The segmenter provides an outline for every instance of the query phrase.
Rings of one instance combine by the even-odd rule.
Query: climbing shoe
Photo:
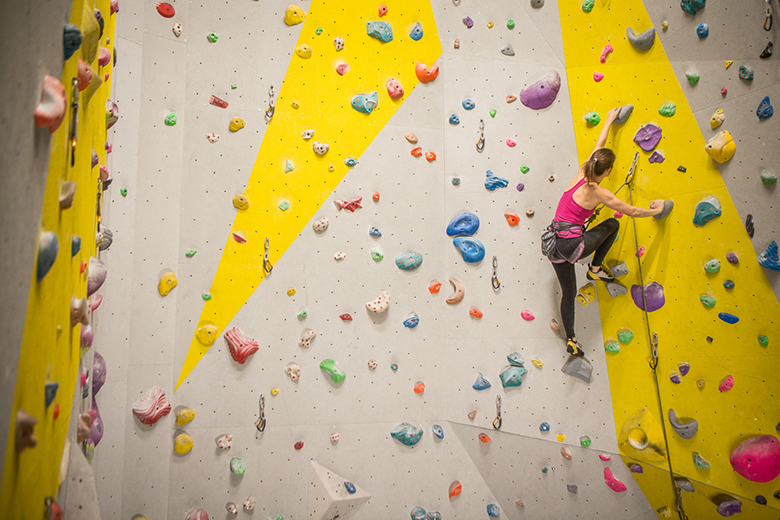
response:
[[[588,269],[586,276],[588,280],[592,280],[594,281],[598,280],[602,281],[606,283],[615,281],[615,278],[606,266],[601,266],[598,272],[592,272],[592,265],[589,264]]]
[[[584,352],[581,344],[573,339],[567,339],[567,352],[575,356],[580,356],[578,357],[584,356]]]

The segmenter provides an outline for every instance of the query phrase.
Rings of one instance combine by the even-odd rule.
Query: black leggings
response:
[[[592,265],[599,266],[603,263],[607,253],[614,241],[619,229],[619,222],[614,218],[609,218],[593,228],[586,231],[582,238],[572,238],[568,239],[556,238],[556,245],[562,256],[569,257],[584,239],[584,250],[579,258],[583,258],[593,253]],[[560,309],[567,338],[575,337],[574,324],[575,297],[577,293],[577,286],[575,268],[572,263],[565,261],[561,263],[552,263],[559,281],[562,291],[561,305]]]

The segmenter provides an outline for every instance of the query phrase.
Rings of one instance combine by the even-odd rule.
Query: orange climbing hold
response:
[[[435,281],[429,285],[428,289],[431,294],[434,294],[439,292],[442,285],[442,283],[438,281]]]
[[[414,388],[414,392],[417,394],[421,394],[423,393],[425,389],[425,385],[423,382],[419,382]]]
[[[468,415],[469,419],[474,420],[476,416],[477,411],[475,410],[474,410],[468,413]]]
[[[507,212],[505,212],[504,215],[507,220],[509,225],[511,226],[515,226],[519,224],[520,217],[515,213]]]
[[[479,440],[483,443],[486,444],[490,442],[492,440],[491,439],[487,434],[481,433],[478,436]]]
[[[434,161],[436,158],[436,154],[433,152],[429,152],[431,151],[427,152],[426,151],[425,156],[427,161],[430,162]]]
[[[374,192],[372,198],[375,202],[378,202],[380,198],[380,196],[379,192]]]
[[[417,147],[413,149],[410,151],[411,155],[415,157],[419,157],[422,156],[422,152],[421,147]]]
[[[462,486],[460,482],[456,480],[452,482],[449,488],[449,498],[452,498],[461,494],[462,490]]]
[[[474,307],[469,310],[469,314],[473,317],[479,319],[483,318],[483,314],[478,308]]]
[[[561,453],[563,457],[567,460],[572,460],[572,455],[564,448],[566,447],[561,447]]]
[[[418,62],[415,68],[415,72],[417,77],[420,82],[425,83],[430,82],[434,80],[438,77],[439,68],[436,64],[429,69],[423,62]]]
[[[380,17],[384,16],[388,13],[388,9],[387,5],[383,5],[380,5],[378,9],[378,14]]]

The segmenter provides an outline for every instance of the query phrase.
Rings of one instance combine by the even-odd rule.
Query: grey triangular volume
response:
[[[347,480],[312,460],[310,464],[308,498],[308,518],[315,520],[329,520],[342,517],[352,510],[370,499],[371,495],[361,488],[354,486],[354,493],[350,493],[344,484]]]
[[[515,52],[511,44],[507,44],[506,46],[501,49],[502,54],[509,56],[514,56]]]

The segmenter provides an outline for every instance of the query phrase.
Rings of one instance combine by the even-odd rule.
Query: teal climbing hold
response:
[[[484,390],[491,387],[490,382],[486,379],[482,373],[479,373],[475,382],[473,383],[472,388],[476,390]]]
[[[409,251],[400,254],[396,257],[395,262],[398,268],[405,271],[413,271],[420,267],[423,261],[423,257],[422,254],[416,251]]]
[[[423,429],[406,422],[402,422],[395,427],[391,432],[391,436],[406,446],[413,446],[418,443],[423,435]]]
[[[499,376],[504,388],[511,387],[519,387],[522,383],[522,377],[528,372],[525,368],[516,366],[512,366],[508,367],[501,372]]]
[[[386,43],[393,40],[393,33],[391,25],[389,23],[382,21],[372,21],[367,23],[367,34],[372,37]]]
[[[369,94],[360,94],[353,96],[351,102],[352,108],[359,112],[367,114],[371,114],[378,103],[378,95],[376,91]]]
[[[718,199],[712,195],[698,203],[695,209],[695,214],[693,219],[693,223],[698,226],[703,226],[713,219],[721,215],[721,206]]]

